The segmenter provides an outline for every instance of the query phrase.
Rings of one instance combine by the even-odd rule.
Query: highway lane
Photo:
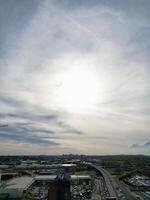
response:
[[[105,170],[99,166],[93,165],[94,164],[89,164],[90,166],[96,169],[101,173],[104,178],[106,184],[109,194],[111,197],[115,197],[117,200],[117,197],[114,189],[111,182],[110,176],[107,171],[106,173],[106,170]]]
[[[117,200],[131,200],[132,198],[132,196],[130,192],[127,187],[126,188],[122,182],[121,182],[115,177],[111,175],[104,169],[100,166],[92,165],[94,164],[88,164],[92,167],[98,170],[102,175],[105,181],[106,186],[108,190],[109,196],[111,197],[115,197],[116,199]],[[103,200],[103,193],[101,195]],[[105,200],[105,197],[104,198]]]
[[[99,180],[97,179],[95,179],[94,184],[94,188],[92,196],[92,200],[101,200],[100,189]]]

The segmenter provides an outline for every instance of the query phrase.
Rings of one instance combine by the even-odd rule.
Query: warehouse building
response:
[[[0,185],[0,199],[20,199],[25,191],[33,184],[34,180],[32,177],[23,176],[23,177],[14,178]]]
[[[8,200],[10,199],[19,200],[23,197],[21,196],[25,196],[29,193],[31,193],[28,191],[32,191],[34,194],[33,189],[34,188],[44,188],[45,186],[45,189],[50,186],[50,188],[52,187],[52,183],[53,183],[57,176],[55,175],[40,175],[33,177],[25,176],[14,178],[11,179],[7,181],[1,183],[0,188],[0,200]],[[89,185],[91,181],[91,177],[88,175],[70,175],[71,180],[70,178],[71,189],[71,191],[75,184],[79,185]]]

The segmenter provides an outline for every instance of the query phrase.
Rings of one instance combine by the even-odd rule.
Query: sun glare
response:
[[[97,102],[97,93],[98,87],[96,75],[89,71],[75,70],[73,70],[63,75],[62,84],[60,88],[60,97],[62,105],[62,106],[66,107],[71,111],[76,112],[80,112],[84,110],[91,109]]]

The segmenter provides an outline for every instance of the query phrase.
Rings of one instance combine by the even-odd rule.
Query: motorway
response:
[[[111,182],[110,176],[104,169],[99,166],[93,165],[94,164],[89,164],[89,165],[99,171],[102,175],[106,183],[107,188],[108,190],[109,196],[114,197],[118,198],[117,197],[116,194]]]
[[[92,198],[90,199],[95,200],[101,200],[100,189],[100,184],[98,179],[95,179],[94,184],[93,193],[92,194]]]
[[[130,191],[125,187],[123,183],[118,180],[117,177],[111,175],[104,169],[102,167],[91,164],[87,164],[94,168],[100,172],[103,178],[103,182],[101,179],[100,182],[100,187],[101,199],[105,199],[107,196],[114,197],[118,200],[130,200],[132,199]]]

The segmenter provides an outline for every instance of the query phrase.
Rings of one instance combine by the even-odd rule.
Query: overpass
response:
[[[108,191],[108,192],[110,196],[111,197],[115,197],[117,200],[117,197],[115,191],[111,182],[111,179],[109,173],[101,167],[99,166],[94,165],[90,163],[84,163],[87,165],[93,168],[99,172],[103,177],[105,181]]]

